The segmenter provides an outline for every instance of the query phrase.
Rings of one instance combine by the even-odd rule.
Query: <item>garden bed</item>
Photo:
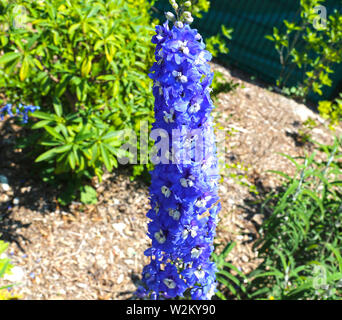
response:
[[[68,209],[59,207],[56,198],[56,190],[29,176],[30,164],[22,161],[21,150],[13,149],[14,138],[19,129],[8,120],[0,123],[0,133],[3,138],[0,144],[0,174],[8,179],[9,190],[0,190],[0,209],[1,213],[0,230],[3,239],[11,242],[8,253],[15,267],[14,274],[9,279],[21,283],[12,290],[25,299],[131,299],[137,287],[142,268],[146,261],[143,252],[150,244],[146,235],[148,218],[144,217],[149,207],[148,198],[148,186],[138,180],[131,183],[127,169],[105,174],[103,183],[93,182],[100,196],[97,205],[84,205],[75,201]],[[220,190],[222,209],[215,243],[219,244],[218,251],[226,242],[235,241],[237,245],[229,256],[230,260],[245,273],[251,272],[258,263],[252,244],[258,236],[258,227],[264,217],[260,214],[259,205],[265,193],[278,187],[282,181],[274,174],[267,173],[268,170],[279,170],[293,175],[295,168],[279,152],[295,156],[303,156],[305,152],[312,152],[312,145],[302,140],[303,122],[310,116],[319,124],[311,132],[313,138],[322,143],[332,143],[333,137],[320,118],[307,107],[264,88],[262,84],[252,81],[241,73],[212,64],[213,68],[222,72],[227,80],[237,81],[240,85],[234,92],[219,94],[217,105],[214,115],[218,122],[230,135],[226,141],[226,164],[236,164],[238,168],[227,168],[223,174]],[[232,177],[232,173],[247,176],[240,184]],[[256,186],[259,195],[254,195],[248,184]]]

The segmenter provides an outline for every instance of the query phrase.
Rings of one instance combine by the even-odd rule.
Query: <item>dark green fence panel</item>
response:
[[[282,20],[298,21],[299,17],[299,0],[211,0],[211,6],[209,12],[204,14],[202,19],[195,19],[192,27],[197,28],[205,38],[219,33],[222,24],[229,28],[234,28],[233,38],[229,43],[229,47],[230,51],[228,55],[221,55],[219,59],[250,73],[267,82],[274,84],[280,73],[281,67],[278,54],[274,48],[273,42],[266,39],[265,35],[273,33],[273,26],[283,31],[285,27]],[[342,64],[335,67],[335,72],[331,77],[333,81],[333,87],[324,87],[323,96],[311,95],[310,98],[315,101],[333,98],[341,88],[342,78]],[[164,21],[164,12],[170,10],[170,6],[168,0],[157,0],[155,5],[157,17]],[[325,4],[327,8],[328,14],[335,9],[342,11],[342,1],[338,0],[327,0]],[[304,77],[300,69],[297,69],[289,80],[289,85],[294,85]]]

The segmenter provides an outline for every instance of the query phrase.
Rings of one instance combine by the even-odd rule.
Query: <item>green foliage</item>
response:
[[[96,204],[97,202],[97,194],[95,189],[88,185],[86,185],[81,187],[80,198],[81,201],[86,204]]]
[[[202,18],[202,13],[204,12],[208,12],[208,11],[210,7],[210,0],[193,0],[191,1],[192,5],[188,9],[192,14],[193,18],[194,17]],[[182,1],[180,1],[178,2],[181,3],[182,3]],[[185,0],[183,1],[184,2],[187,0]]]
[[[10,244],[3,242],[5,241],[0,240],[0,280],[6,274],[11,273],[12,265],[10,259],[6,258],[2,258],[2,256],[6,254],[5,253],[9,245]],[[6,290],[14,286],[14,284],[9,284],[11,285],[0,286],[0,300],[16,300],[20,298],[18,295],[13,295],[13,293],[11,294]]]
[[[205,43],[206,41],[206,49],[211,53],[213,57],[217,57],[219,53],[224,54],[228,54],[229,51],[226,45],[225,38],[229,40],[233,39],[232,38],[233,29],[232,28],[228,29],[223,25],[221,27],[222,36],[221,34],[219,34],[206,38]]]
[[[0,278],[2,278],[4,274],[9,272],[12,267],[12,266],[9,259],[7,258],[0,258]],[[0,240],[0,256],[4,254],[7,249],[9,244],[4,242],[5,241]],[[4,289],[4,287],[0,287],[0,291],[2,289]]]
[[[228,243],[219,255],[215,253],[212,254],[212,258],[215,263],[218,270],[216,274],[217,280],[219,284],[225,288],[224,290],[219,290],[215,293],[219,298],[223,300],[227,300],[225,296],[232,295],[240,300],[240,292],[246,293],[246,290],[242,282],[242,279],[246,279],[246,277],[240,270],[230,263],[231,262],[226,261],[229,254],[235,246],[235,243]]]
[[[314,8],[319,5],[324,5],[324,0],[300,0],[301,8],[300,14],[301,20],[299,23],[284,21],[286,28],[285,33],[281,33],[275,26],[273,30],[273,35],[267,35],[266,38],[274,42],[275,48],[279,54],[282,68],[280,75],[277,81],[277,85],[285,89],[286,92],[298,98],[305,98],[311,91],[322,96],[324,86],[331,86],[332,82],[329,76],[333,71],[331,66],[342,61],[342,14],[335,10],[326,20],[326,28],[323,23],[319,23],[318,15]],[[297,89],[287,88],[288,81],[297,67],[303,71],[303,78],[302,82],[297,84]]]
[[[212,97],[215,98],[221,93],[224,92],[222,93],[234,92],[240,85],[239,83],[232,80],[227,81],[224,77],[224,75],[219,71],[214,71],[214,76],[213,81],[211,86],[213,90],[212,93]]]
[[[0,279],[7,273],[11,271],[12,266],[10,262],[10,259],[6,258],[1,258],[1,256],[5,253],[7,249],[9,244],[4,242],[5,241],[0,240]],[[1,299],[1,290],[3,290],[11,286],[0,286],[0,301]]]
[[[268,217],[264,222],[260,230],[261,236],[255,245],[263,262],[250,275],[251,280],[247,289],[250,298],[273,299],[342,299],[342,260],[341,256],[342,240],[342,207],[341,203],[342,167],[340,160],[342,156],[342,138],[336,139],[333,146],[320,145],[320,150],[326,153],[326,160],[321,162],[315,160],[315,152],[311,156],[307,156],[300,162],[294,158],[286,156],[297,168],[297,175],[291,177],[282,172],[274,172],[285,178],[286,182],[279,193],[271,193],[262,205],[262,210]]]
[[[327,119],[329,119],[331,124],[333,125],[339,123],[342,119],[342,93],[340,93],[340,98],[337,98],[333,101],[320,101],[319,104],[318,109],[319,111],[321,116]]]
[[[79,190],[83,178],[90,178],[96,175],[101,178],[104,166],[109,171],[117,167],[118,147],[126,141],[118,139],[118,132],[124,129],[133,129],[139,136],[140,120],[153,121],[153,108],[152,82],[148,77],[148,72],[153,62],[153,46],[149,40],[154,32],[149,13],[152,3],[145,0],[134,1],[112,0],[66,0],[29,1],[25,0],[12,1],[0,0],[0,98],[3,95],[14,104],[21,102],[39,105],[42,111],[34,114],[40,121],[31,128],[38,130],[37,134],[33,134],[21,144],[32,149],[32,154],[40,164],[45,180],[54,182],[62,180],[70,181],[60,201],[65,204],[74,198],[76,190],[81,191],[85,200],[85,189]],[[77,180],[71,182],[70,175]],[[134,170],[137,174],[143,170]]]

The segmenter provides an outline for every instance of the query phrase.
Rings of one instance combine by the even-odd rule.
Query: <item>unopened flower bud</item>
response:
[[[184,4],[185,7],[191,7],[191,1],[186,1]]]
[[[186,17],[185,16],[184,21],[185,23],[190,24],[194,21],[193,17],[188,17],[190,18]]]
[[[167,12],[165,15],[167,20],[171,21],[171,22],[175,21],[175,15],[171,12]]]
[[[184,11],[183,15],[185,16],[183,17],[191,17],[191,12],[187,11]]]
[[[179,6],[178,5],[176,2],[177,1],[172,1],[170,2],[172,6],[174,9],[175,10],[177,10]]]
[[[175,24],[176,27],[181,29],[182,27],[183,29],[183,23],[180,21],[176,21]]]

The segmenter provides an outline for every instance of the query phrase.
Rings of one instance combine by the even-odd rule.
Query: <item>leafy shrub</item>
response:
[[[333,101],[320,101],[319,104],[318,109],[322,117],[329,119],[331,124],[336,124],[342,120],[342,93],[340,93],[340,98],[337,98]]]
[[[21,147],[30,147],[32,155],[38,156],[37,161],[42,161],[42,171],[46,180],[63,179],[63,174],[70,182],[67,193],[73,198],[83,178],[91,178],[95,174],[101,177],[103,163],[109,171],[117,165],[117,153],[115,148],[119,146],[119,140],[114,132],[128,128],[134,129],[139,134],[139,124],[142,119],[151,121],[153,104],[152,83],[147,75],[153,59],[153,48],[150,40],[153,33],[149,13],[152,3],[145,0],[134,1],[112,0],[82,0],[72,1],[57,0],[37,1],[19,0],[15,2],[4,0],[0,0],[0,98],[3,95],[16,106],[21,102],[40,106],[41,110],[34,115],[41,120],[32,127],[40,130],[21,143]],[[143,169],[140,165],[134,173],[139,174]],[[72,199],[60,199],[66,203]]]
[[[289,156],[285,156],[297,167],[297,173],[293,178],[281,172],[275,172],[286,178],[286,183],[280,193],[271,193],[262,206],[264,214],[269,213],[269,217],[264,222],[260,230],[261,234],[260,240],[256,244],[259,254],[263,261],[250,275],[251,282],[247,289],[250,298],[289,299],[342,299],[342,259],[341,255],[342,241],[342,209],[341,200],[342,196],[341,187],[342,166],[339,160],[342,156],[342,137],[331,146],[320,145],[320,149],[326,153],[326,161],[320,162],[315,160],[315,153],[305,158],[302,164]]]
[[[301,19],[299,23],[284,21],[286,28],[286,33],[281,33],[275,26],[273,30],[273,35],[267,35],[266,38],[274,42],[275,48],[279,54],[281,66],[281,72],[277,81],[277,85],[284,89],[284,93],[290,93],[299,98],[305,98],[311,91],[322,96],[322,88],[325,86],[331,86],[332,82],[329,76],[333,71],[331,66],[342,61],[342,14],[335,10],[327,19],[326,26],[317,23],[317,12],[314,7],[324,4],[324,0],[300,0],[301,9],[300,14]],[[304,76],[303,81],[293,88],[286,88],[289,80],[296,68],[302,69]]]

